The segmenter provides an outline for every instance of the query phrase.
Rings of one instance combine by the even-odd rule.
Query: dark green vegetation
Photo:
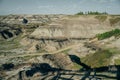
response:
[[[99,15],[94,17],[100,21],[100,22],[104,22],[107,18],[107,16],[103,15]]]
[[[75,15],[84,15],[84,13],[83,12],[79,12]]]
[[[109,13],[105,12],[100,13],[102,12],[96,12],[98,11],[95,12],[90,11],[86,12],[85,13],[83,12],[79,12],[75,15],[85,15],[83,14],[88,15],[105,15]]]
[[[108,38],[112,36],[118,37],[119,35],[120,37],[120,29],[115,29],[111,31],[110,31],[100,34],[97,35],[97,38],[100,40]]]

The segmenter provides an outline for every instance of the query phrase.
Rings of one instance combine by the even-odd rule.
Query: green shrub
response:
[[[94,15],[105,15],[109,13],[106,12],[101,12],[103,13],[99,12],[95,11],[97,12],[88,11],[87,14]]]
[[[85,13],[83,12],[79,12],[75,15],[85,15],[83,14],[90,15],[107,15],[109,13],[105,12],[99,12],[95,11],[97,12],[90,11],[86,12]]]
[[[83,12],[79,12],[75,15],[84,15],[84,13]]]
[[[100,40],[108,38],[112,36],[115,36],[116,37],[120,35],[120,29],[116,29],[114,30],[100,34],[97,35],[97,38]]]

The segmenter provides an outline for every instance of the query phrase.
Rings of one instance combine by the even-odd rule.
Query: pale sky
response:
[[[82,12],[89,11],[94,11],[105,12],[105,11],[111,14],[120,14],[120,0],[0,0],[0,15],[17,14],[74,14],[80,11],[84,11]]]

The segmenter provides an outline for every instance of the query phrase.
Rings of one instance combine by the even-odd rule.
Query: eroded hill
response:
[[[14,80],[18,79],[22,80],[35,79],[33,80],[41,79],[50,80],[48,79],[57,80],[55,79],[62,80],[60,79],[78,80],[82,79],[84,80],[89,78],[111,79],[115,79],[119,78],[119,72],[118,74],[119,67],[119,63],[120,49],[119,45],[120,36],[119,32],[120,26],[120,16],[106,15],[9,15],[7,16],[0,16],[0,65],[1,63],[0,71],[1,79],[10,80]],[[114,29],[118,29],[118,32],[117,37],[114,35],[108,37],[102,40],[97,37],[98,34],[104,34],[106,32],[110,33],[111,30],[116,30]],[[96,72],[100,74],[99,70],[103,70],[103,73],[105,76],[96,75]],[[27,19],[27,23],[23,23],[23,19]],[[115,74],[112,74],[113,71],[115,71]],[[111,72],[106,72],[106,71],[110,71]]]

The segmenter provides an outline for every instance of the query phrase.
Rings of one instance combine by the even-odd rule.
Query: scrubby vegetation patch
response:
[[[104,22],[107,18],[107,16],[103,15],[98,15],[100,16],[96,16],[94,17],[100,21],[100,22]]]
[[[98,34],[97,37],[99,40],[105,39],[113,36],[117,37],[120,36],[120,29],[115,29],[101,34]]]
[[[93,68],[105,66],[109,65],[109,61],[111,61],[109,59],[113,56],[113,52],[112,54],[109,50],[101,50],[103,51],[98,51],[95,53],[91,55],[89,55],[84,58],[83,57],[83,62],[88,65],[92,67]]]
[[[116,23],[120,22],[120,17],[116,17],[118,18],[112,18],[109,20],[111,25],[111,26],[116,24]]]

